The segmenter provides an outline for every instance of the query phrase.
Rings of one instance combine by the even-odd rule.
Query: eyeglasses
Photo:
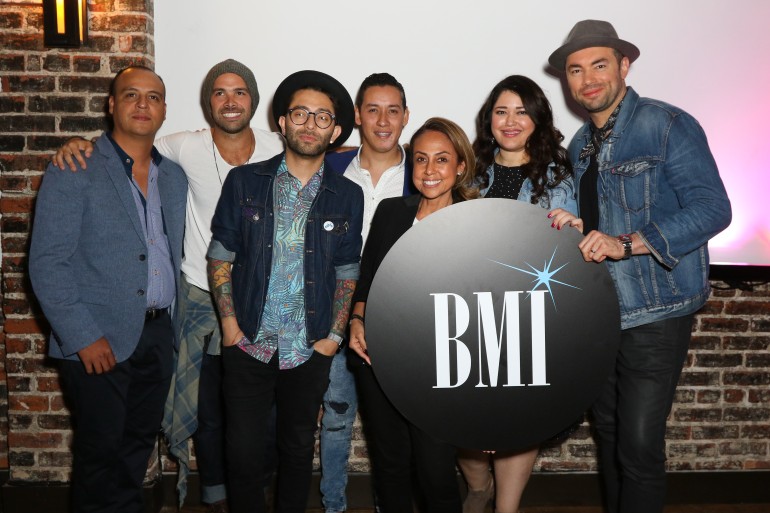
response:
[[[316,126],[321,129],[325,129],[332,125],[336,120],[336,116],[328,112],[323,111],[313,112],[301,107],[296,107],[288,110],[289,118],[295,125],[302,125],[306,124],[311,115],[314,116],[314,121]]]

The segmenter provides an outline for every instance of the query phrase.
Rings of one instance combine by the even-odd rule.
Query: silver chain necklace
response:
[[[212,135],[212,152],[216,170],[219,182],[221,187],[223,185],[223,181],[220,170],[218,166],[218,160],[216,154],[216,149],[214,141],[213,134]],[[252,155],[255,150],[255,137],[252,131],[252,136],[250,149],[249,154],[246,160],[242,165],[247,164],[250,160]],[[238,167],[237,165],[232,167]]]

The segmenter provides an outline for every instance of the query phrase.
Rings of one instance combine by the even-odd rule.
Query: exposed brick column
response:
[[[667,430],[667,467],[668,471],[717,470],[770,470],[770,346],[770,268],[763,282],[745,290],[737,289],[722,282],[713,281],[714,291],[706,306],[696,315],[690,349],[678,387]],[[584,424],[564,444],[544,448],[536,466],[542,471],[579,471],[596,470],[595,450],[588,425]]]
[[[714,289],[711,299],[696,317],[693,338],[669,423],[668,438],[668,469],[673,470],[770,470],[770,286],[767,282],[770,277],[769,268],[764,277],[764,283],[742,289],[737,289],[722,282],[712,282]]]
[[[78,50],[45,49],[43,45],[41,1],[9,1],[0,4],[0,36],[3,42],[0,52],[0,157],[2,196],[2,297],[4,324],[0,344],[0,408],[8,414],[0,416],[0,467],[9,468],[11,482],[65,482],[69,480],[71,431],[70,416],[62,397],[54,363],[45,357],[48,327],[33,296],[27,274],[27,252],[35,197],[51,152],[72,135],[97,135],[104,127],[104,106],[109,82],[116,71],[131,63],[154,65],[153,30],[153,1],[89,0],[89,43]]]

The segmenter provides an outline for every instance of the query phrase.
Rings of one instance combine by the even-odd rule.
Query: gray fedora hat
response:
[[[563,45],[551,54],[548,60],[551,65],[560,71],[565,71],[567,57],[574,52],[587,48],[596,47],[607,47],[615,49],[628,58],[631,63],[640,56],[640,50],[633,44],[619,38],[615,29],[609,22],[598,20],[584,20],[576,23],[566,39]]]

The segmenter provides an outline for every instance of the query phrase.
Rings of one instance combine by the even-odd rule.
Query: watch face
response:
[[[632,240],[630,234],[624,234],[617,237],[623,247],[624,253],[623,259],[628,259],[632,254]]]
[[[435,437],[460,447],[490,450],[515,450],[527,448],[552,437],[574,423],[594,401],[613,366],[620,333],[619,309],[614,287],[604,264],[586,263],[577,247],[583,236],[574,229],[553,230],[546,211],[534,205],[503,199],[485,199],[462,202],[430,215],[406,232],[388,253],[375,276],[367,302],[366,339],[374,373],[391,402],[412,422]]]

